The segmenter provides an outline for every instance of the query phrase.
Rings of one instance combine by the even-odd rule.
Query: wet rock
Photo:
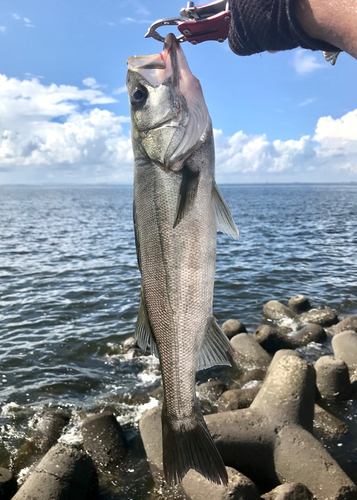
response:
[[[253,337],[268,353],[273,354],[281,349],[294,349],[301,346],[300,342],[296,341],[294,337],[288,336],[278,327],[274,327],[267,325],[262,325],[257,328],[253,334]]]
[[[339,333],[334,336],[332,340],[332,345],[335,357],[344,361],[348,365],[349,369],[356,367],[357,369],[357,333],[351,330]]]
[[[260,387],[255,387],[253,388],[239,389],[235,389],[229,390],[223,393],[218,400],[218,412],[229,411],[245,408],[247,408],[250,406],[260,389]]]
[[[68,424],[70,420],[70,416],[64,412],[59,411],[57,412],[48,412],[42,416],[37,425],[37,430],[39,430],[41,434],[39,445],[39,450],[43,453],[47,453],[51,447],[55,445],[60,437],[64,428]]]
[[[338,323],[330,328],[330,332],[334,334],[340,333],[344,331],[352,331],[357,332],[357,315],[353,315],[355,316],[348,316]]]
[[[308,299],[303,295],[296,295],[289,299],[288,306],[295,314],[298,314],[309,311],[311,308],[311,306]]]
[[[301,483],[286,483],[278,486],[268,493],[264,494],[261,498],[265,500],[313,500],[313,496],[306,486]]]
[[[96,498],[97,490],[97,479],[91,458],[84,452],[77,447],[69,446],[62,444],[56,444],[44,457],[26,481],[21,487],[13,498],[13,500],[47,500],[51,499],[56,500],[87,500]]]
[[[324,342],[327,338],[326,333],[324,329],[321,325],[314,323],[307,323],[302,329],[298,330],[294,336],[295,340],[300,343],[300,347],[305,346],[311,342],[320,343]]]
[[[313,434],[318,440],[323,442],[324,444],[328,444],[334,441],[339,439],[348,432],[348,428],[346,424],[330,413],[318,405],[315,405],[314,416],[313,430]]]
[[[279,321],[283,319],[288,318],[292,319],[295,317],[295,313],[290,309],[277,300],[270,300],[264,305],[263,309],[263,313],[266,318],[275,321]]]
[[[106,467],[110,465],[120,465],[126,454],[127,448],[126,440],[122,430],[114,415],[109,410],[101,413],[95,414],[85,418],[82,424],[83,444],[84,448],[89,454],[97,465]]]
[[[319,393],[322,398],[332,400],[338,400],[342,401],[347,399],[351,396],[352,390],[350,381],[348,368],[346,364],[343,360],[334,358],[333,356],[323,356],[315,363],[316,377],[316,382]]]
[[[216,406],[217,401],[222,394],[228,389],[227,384],[219,380],[211,380],[201,384],[196,387],[196,393],[200,400],[203,407],[208,411],[212,410],[212,408]]]
[[[11,472],[7,469],[0,467],[0,500],[10,500],[15,494],[17,490],[17,483],[16,479]]]
[[[337,323],[338,319],[336,314],[329,308],[319,310],[315,309],[305,313],[303,313],[298,317],[298,321],[303,324],[313,323],[318,324],[323,327],[328,327],[333,325]]]
[[[240,333],[247,333],[247,331],[245,325],[240,321],[236,319],[230,319],[223,323],[222,328],[223,331],[229,339],[230,339],[234,336]]]
[[[245,333],[242,333],[235,336],[231,339],[231,343],[235,351],[234,357],[238,365],[246,369],[259,368],[266,368],[270,365],[271,358],[267,352],[249,335]]]
[[[189,500],[260,500],[259,492],[257,488],[251,480],[231,467],[227,467],[228,479],[228,486],[218,485],[208,480],[198,473],[196,471],[190,470],[184,478],[182,482],[182,489]]]

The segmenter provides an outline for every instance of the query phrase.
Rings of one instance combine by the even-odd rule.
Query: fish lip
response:
[[[170,33],[165,37],[163,53],[167,52],[168,57],[170,57],[172,72],[172,83],[175,87],[179,87],[180,75],[180,71],[177,52],[178,52],[179,43],[176,37],[173,33]],[[164,59],[166,59],[165,57],[164,55]]]

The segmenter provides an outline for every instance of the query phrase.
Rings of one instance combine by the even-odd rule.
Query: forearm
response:
[[[244,56],[266,51],[277,51],[293,49],[299,46],[306,49],[334,52],[345,51],[357,58],[357,0],[230,0],[231,20],[228,38],[231,49],[238,55]]]
[[[357,0],[300,0],[296,2],[295,13],[301,27],[307,34],[313,38],[323,40],[335,46],[357,58]]]

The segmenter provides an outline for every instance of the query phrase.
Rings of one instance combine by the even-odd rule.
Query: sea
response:
[[[151,356],[130,356],[123,352],[123,342],[134,334],[140,296],[140,275],[137,265],[132,218],[132,186],[0,186],[0,465],[14,469],[23,480],[31,470],[22,459],[35,433],[38,421],[49,411],[66,411],[71,419],[60,438],[63,442],[76,443],[81,441],[80,423],[86,415],[108,408],[112,409],[129,437],[137,438],[139,420],[144,411],[158,404],[153,392],[160,384],[159,363]],[[286,304],[292,295],[305,294],[315,308],[331,307],[341,318],[357,313],[357,184],[301,184],[221,185],[221,190],[240,232],[239,241],[218,233],[214,313],[220,324],[230,318],[240,319],[251,333],[263,322],[262,309],[266,301],[276,299]],[[128,488],[125,496],[112,477],[113,491],[104,493],[102,498],[153,498],[151,480],[146,478],[140,491]],[[302,354],[313,362],[323,353],[331,353],[330,345],[320,346],[314,344]],[[344,409],[338,411],[341,419],[354,422],[357,431],[355,403],[346,403]],[[139,473],[133,471],[133,483],[142,485],[144,470],[142,465]]]

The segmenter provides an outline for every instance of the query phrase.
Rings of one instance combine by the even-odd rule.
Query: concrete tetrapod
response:
[[[295,355],[279,355],[272,362],[262,386],[250,408],[225,412],[206,416],[205,420],[226,465],[235,468],[252,479],[261,489],[266,491],[285,481],[302,483],[314,494],[317,500],[357,500],[357,488],[319,442],[312,434],[315,396],[315,372],[313,366]],[[159,409],[155,408],[143,415],[139,425],[146,452],[154,475],[162,471],[161,426]]]
[[[13,498],[13,500],[93,500],[97,497],[97,477],[92,460],[84,451],[79,448],[58,443],[50,449]]]
[[[305,484],[318,500],[355,500],[357,496],[357,488],[319,442],[311,434],[313,423],[313,413],[315,397],[315,373],[313,367],[299,357],[287,355],[272,363],[260,391],[249,409],[239,410],[206,416],[206,422],[225,463],[249,475],[249,468],[257,471],[273,481],[281,482],[285,481]]]

